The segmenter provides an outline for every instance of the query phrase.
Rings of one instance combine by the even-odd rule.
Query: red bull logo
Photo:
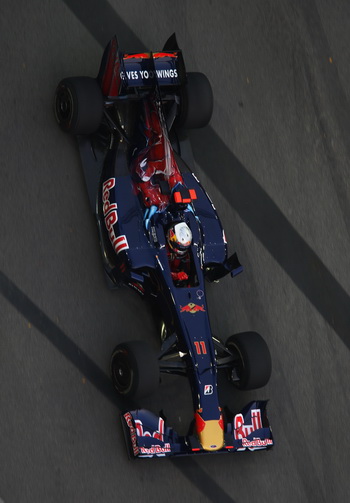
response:
[[[189,313],[194,314],[200,311],[203,312],[205,312],[204,305],[201,305],[201,306],[194,303],[190,303],[185,306],[180,306],[180,313],[188,312]]]

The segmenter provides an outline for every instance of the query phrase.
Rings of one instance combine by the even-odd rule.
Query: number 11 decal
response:
[[[206,346],[204,341],[195,341],[194,344],[198,355],[199,354],[207,354]]]

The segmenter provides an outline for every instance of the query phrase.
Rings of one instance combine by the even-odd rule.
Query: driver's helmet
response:
[[[192,242],[192,232],[188,226],[185,222],[181,222],[175,224],[170,227],[167,233],[167,240],[170,248],[177,256],[181,256],[185,255]]]

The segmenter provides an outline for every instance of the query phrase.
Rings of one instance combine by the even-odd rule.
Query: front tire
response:
[[[96,79],[88,77],[75,77],[63,79],[58,85],[55,94],[55,100],[54,107],[56,120],[62,129],[66,132],[75,135],[87,135],[92,134],[97,131],[101,123],[104,107],[103,97],[101,89]]]
[[[257,389],[266,385],[270,378],[272,369],[271,356],[267,345],[264,339],[256,332],[244,332],[229,337],[226,342],[226,346],[234,357],[235,361],[233,365],[233,369],[236,379],[232,381],[234,385],[240,389],[245,390]]]
[[[152,394],[157,388],[159,384],[159,365],[156,352],[145,341],[134,341],[120,344],[114,349],[111,357],[110,370],[112,381],[118,393],[126,398],[140,398],[144,396]]]

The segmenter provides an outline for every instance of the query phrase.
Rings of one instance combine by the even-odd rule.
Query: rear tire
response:
[[[102,92],[96,79],[88,77],[75,77],[63,79],[58,85],[55,94],[55,116],[58,123],[64,131],[74,135],[86,135],[93,134],[100,126],[103,114],[104,105]]]
[[[177,120],[178,127],[182,127],[187,129],[191,129],[205,127],[209,122],[211,118],[213,109],[213,92],[209,80],[203,73],[197,72],[191,72],[187,74],[187,83],[183,85],[180,98],[181,100],[180,109],[180,113]]]
[[[235,361],[234,368],[239,379],[238,381],[233,381],[234,385],[240,389],[245,390],[257,389],[266,385],[270,378],[272,369],[271,356],[267,345],[263,338],[256,332],[244,332],[229,337],[226,342],[226,346],[235,357]]]
[[[131,341],[133,342],[124,343],[117,345],[113,352],[111,357],[110,370],[112,381],[118,393],[126,398],[139,398],[150,394],[156,390],[159,384],[159,366],[156,352],[145,341]]]

